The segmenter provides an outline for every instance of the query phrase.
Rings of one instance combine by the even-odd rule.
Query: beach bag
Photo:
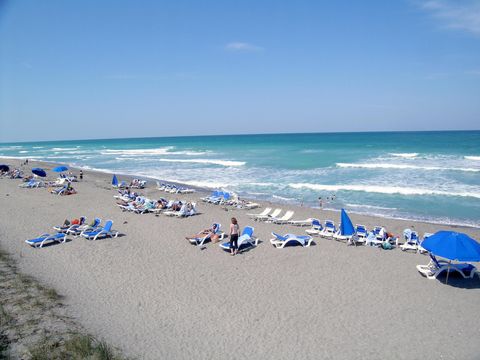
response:
[[[382,244],[382,248],[385,250],[391,250],[393,248],[391,244],[388,242],[383,242]]]

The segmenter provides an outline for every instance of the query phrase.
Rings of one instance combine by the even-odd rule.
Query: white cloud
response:
[[[232,42],[225,45],[225,50],[233,52],[253,52],[262,51],[263,49],[262,47],[254,45],[250,43],[242,42]]]
[[[457,29],[466,31],[480,37],[480,1],[476,0],[465,0],[461,1],[457,0],[429,0],[421,3],[421,7],[430,13],[434,17],[442,21],[445,27],[452,29]]]

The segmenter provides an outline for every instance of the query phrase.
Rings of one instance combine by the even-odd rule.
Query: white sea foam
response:
[[[273,194],[272,197],[276,199],[284,201],[287,201],[298,200],[294,198],[285,197]]]
[[[405,158],[414,158],[418,156],[420,154],[418,153],[389,153],[391,156]]]
[[[165,162],[169,162],[190,163],[211,164],[224,166],[227,167],[235,167],[242,166],[246,164],[246,162],[238,161],[227,160],[215,159],[168,159],[160,158],[162,159],[157,159],[158,161]]]
[[[35,146],[31,148],[35,149],[41,149],[45,147],[42,146]]]
[[[136,156],[141,155],[180,155],[195,156],[204,155],[209,152],[203,151],[187,151],[189,150],[181,151],[173,151],[174,147],[169,145],[168,147],[157,148],[151,149],[107,149],[100,151],[101,154],[106,155]]]
[[[375,193],[390,194],[413,195],[429,195],[452,196],[480,198],[480,191],[471,191],[455,192],[427,189],[423,189],[415,187],[401,187],[389,186],[367,185],[358,185],[354,184],[350,185],[330,185],[322,184],[300,183],[293,183],[288,186],[297,189],[304,188],[319,191],[354,191]]]
[[[224,189],[230,186],[231,186],[231,184],[218,182],[204,181],[193,181],[195,180],[186,181],[175,179],[164,179],[166,182],[170,182],[183,184],[197,187],[201,188],[218,189]]]
[[[370,205],[359,204],[355,204],[347,203],[346,206],[352,208],[362,208],[369,209],[388,210],[397,210],[397,208],[386,207]]]
[[[377,169],[404,169],[423,170],[432,171],[430,170],[441,171],[452,171],[475,172],[480,172],[480,168],[469,168],[449,167],[427,166],[423,166],[403,164],[374,163],[336,163],[336,166],[342,168],[354,168]]]
[[[18,152],[20,153],[27,153],[30,151],[24,150],[20,151]]]
[[[464,156],[465,159],[469,160],[480,161],[480,156]]]
[[[78,149],[78,147],[70,148],[55,147],[49,150],[54,151],[61,151],[76,150]]]
[[[19,159],[23,160],[27,157],[25,156],[10,156],[0,155],[0,158],[11,159]],[[42,157],[40,156],[28,156],[28,159],[42,159]]]

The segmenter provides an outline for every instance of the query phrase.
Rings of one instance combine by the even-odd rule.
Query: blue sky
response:
[[[10,1],[0,0],[0,141],[42,140],[240,133],[403,130],[480,129],[480,1],[401,1],[219,1],[89,1]]]

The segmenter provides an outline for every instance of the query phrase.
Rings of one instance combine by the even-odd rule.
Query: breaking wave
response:
[[[415,187],[402,187],[388,186],[366,185],[329,185],[321,184],[299,183],[292,183],[288,185],[295,189],[299,189],[304,188],[319,191],[354,191],[375,193],[390,194],[413,195],[429,195],[450,196],[469,197],[480,198],[480,192],[452,192],[439,190],[423,189]]]
[[[404,169],[425,170],[432,171],[430,170],[443,171],[452,171],[475,172],[480,172],[480,168],[469,168],[449,167],[427,166],[423,166],[403,164],[374,163],[336,163],[336,166],[342,168],[354,168],[377,169]]]

